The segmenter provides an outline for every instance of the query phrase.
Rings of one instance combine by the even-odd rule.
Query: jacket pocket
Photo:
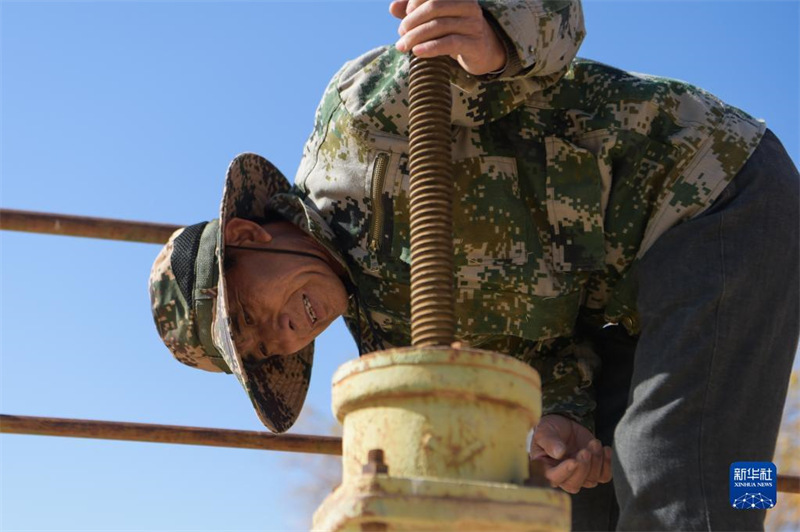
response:
[[[498,264],[524,264],[531,251],[530,241],[531,233],[530,210],[520,192],[515,158],[510,157],[482,156],[455,161],[453,166],[454,194],[453,198],[454,260],[456,267]],[[372,212],[368,242],[370,251],[377,261],[388,260],[399,263],[410,264],[410,223],[409,166],[407,153],[384,150],[370,153],[368,172],[368,194],[371,199]]]
[[[531,233],[530,210],[521,194],[516,159],[511,157],[491,156],[480,156],[459,160],[454,163],[455,189],[453,213],[455,259],[456,266],[476,266],[508,263],[521,264],[528,259]]]
[[[468,342],[475,342],[477,338],[492,336],[513,336],[535,341],[572,334],[579,309],[581,295],[580,291],[545,297],[519,292],[499,290],[486,285],[460,286],[457,295],[456,309],[457,329]]]
[[[371,151],[368,157],[365,196],[370,207],[366,227],[367,232],[366,241],[370,264],[374,274],[382,269],[389,268],[393,270],[402,269],[404,263],[410,263],[408,207],[408,157],[404,152],[398,151],[396,146],[392,146],[387,149],[383,149]]]
[[[554,268],[559,271],[568,272],[590,271],[603,269],[605,259],[602,202],[602,181],[596,158],[591,152],[561,138],[547,136],[545,140],[546,156],[546,208],[550,229],[550,250]]]
[[[372,214],[368,226],[368,246],[372,253],[379,252],[386,247],[386,243],[389,236],[386,230],[386,219],[393,217],[393,198],[386,190],[386,183],[392,159],[392,153],[384,151],[374,152],[369,169],[369,177],[366,181],[368,185],[367,196],[372,209]]]

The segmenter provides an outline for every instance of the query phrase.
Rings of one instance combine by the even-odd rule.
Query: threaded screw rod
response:
[[[455,336],[453,239],[452,204],[454,189],[452,177],[450,65],[447,58],[422,59],[412,56],[409,77],[409,149],[410,183],[411,309],[411,331],[412,345],[419,347],[452,344]]]

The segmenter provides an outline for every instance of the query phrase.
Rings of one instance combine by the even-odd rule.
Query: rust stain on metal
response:
[[[314,516],[314,529],[336,531],[364,530],[364,525],[383,524],[386,530],[410,531],[427,530],[524,531],[552,532],[569,530],[570,500],[567,493],[550,489],[514,487],[499,483],[473,482],[455,479],[410,478],[363,476],[354,482],[342,486],[325,501]]]
[[[423,435],[421,442],[422,448],[427,452],[436,454],[438,459],[443,460],[449,468],[458,468],[466,464],[475,458],[486,449],[486,444],[474,436],[460,429],[458,437],[451,436],[445,441],[441,437],[428,432]]]
[[[455,340],[455,292],[452,281],[454,269],[452,207],[454,188],[452,176],[451,117],[450,63],[447,57],[425,58],[411,56],[409,70],[409,216],[409,235],[411,256],[410,283],[411,340],[414,347],[449,345]]]
[[[393,393],[381,394],[381,400],[386,401],[387,404],[391,402],[401,403],[408,399],[423,398],[426,402],[437,403],[439,399],[448,399],[461,400],[467,402],[479,402],[496,405],[511,409],[523,411],[526,410],[513,402],[498,399],[481,394],[477,394],[464,392],[440,391],[435,393],[435,397],[431,397],[429,392],[420,391],[421,392]],[[360,401],[352,401],[348,403],[348,408],[343,410],[344,415],[350,412],[371,404],[374,400],[370,398],[366,398]]]
[[[520,368],[531,368],[527,364],[508,356],[473,348],[458,348],[452,347],[436,347],[436,351],[442,354],[442,358],[437,361],[424,361],[424,367],[434,367],[438,366],[449,367],[456,361],[461,368],[474,368],[479,370],[491,366],[493,373],[506,374],[515,378],[529,381],[532,386],[540,389],[541,381],[538,375]],[[335,376],[335,385],[346,382],[349,378],[367,371],[393,366],[417,366],[421,362],[409,359],[409,348],[400,347],[365,355],[341,367]],[[472,353],[480,355],[492,363],[474,363],[464,358]],[[349,370],[347,374],[338,377],[338,373],[346,366]]]
[[[800,476],[786,475],[777,475],[777,490],[782,492],[793,493],[800,493]]]
[[[340,438],[323,436],[284,434],[280,435],[264,432],[165,425],[24,416],[0,415],[0,433],[72,437],[132,441],[198,445],[283,451],[318,454],[342,455],[342,443]]]
[[[182,226],[178,225],[83,216],[51,213],[47,213],[9,209],[0,209],[0,229],[5,230],[105,239],[122,241],[164,244],[171,234]]]

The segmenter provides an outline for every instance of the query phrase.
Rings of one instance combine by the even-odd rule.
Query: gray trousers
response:
[[[609,327],[591,338],[603,363],[597,379],[596,435],[606,445],[613,445],[613,482],[572,495],[574,530],[762,530],[767,510],[734,510],[728,500],[729,466],[735,461],[772,461],[798,337],[800,209],[799,174],[780,142],[769,130],[753,155],[707,211],[665,233],[643,257],[638,270],[638,306],[642,328],[638,338],[629,337],[621,327]]]

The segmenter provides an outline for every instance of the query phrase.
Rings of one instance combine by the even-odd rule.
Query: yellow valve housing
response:
[[[392,476],[420,476],[520,483],[528,477],[528,435],[540,417],[540,381],[538,373],[529,366],[509,357],[486,351],[446,348],[399,348],[365,356],[341,366],[333,377],[333,410],[338,420],[343,423],[344,482],[360,472],[370,449],[381,448]]]
[[[566,531],[570,525],[570,497],[564,492],[529,485],[528,439],[541,414],[540,375],[528,365],[512,358],[487,351],[445,347],[414,347],[394,349],[368,355],[340,366],[333,378],[333,412],[343,425],[343,483],[320,507],[314,515],[314,530],[449,530],[458,528],[473,530]]]

